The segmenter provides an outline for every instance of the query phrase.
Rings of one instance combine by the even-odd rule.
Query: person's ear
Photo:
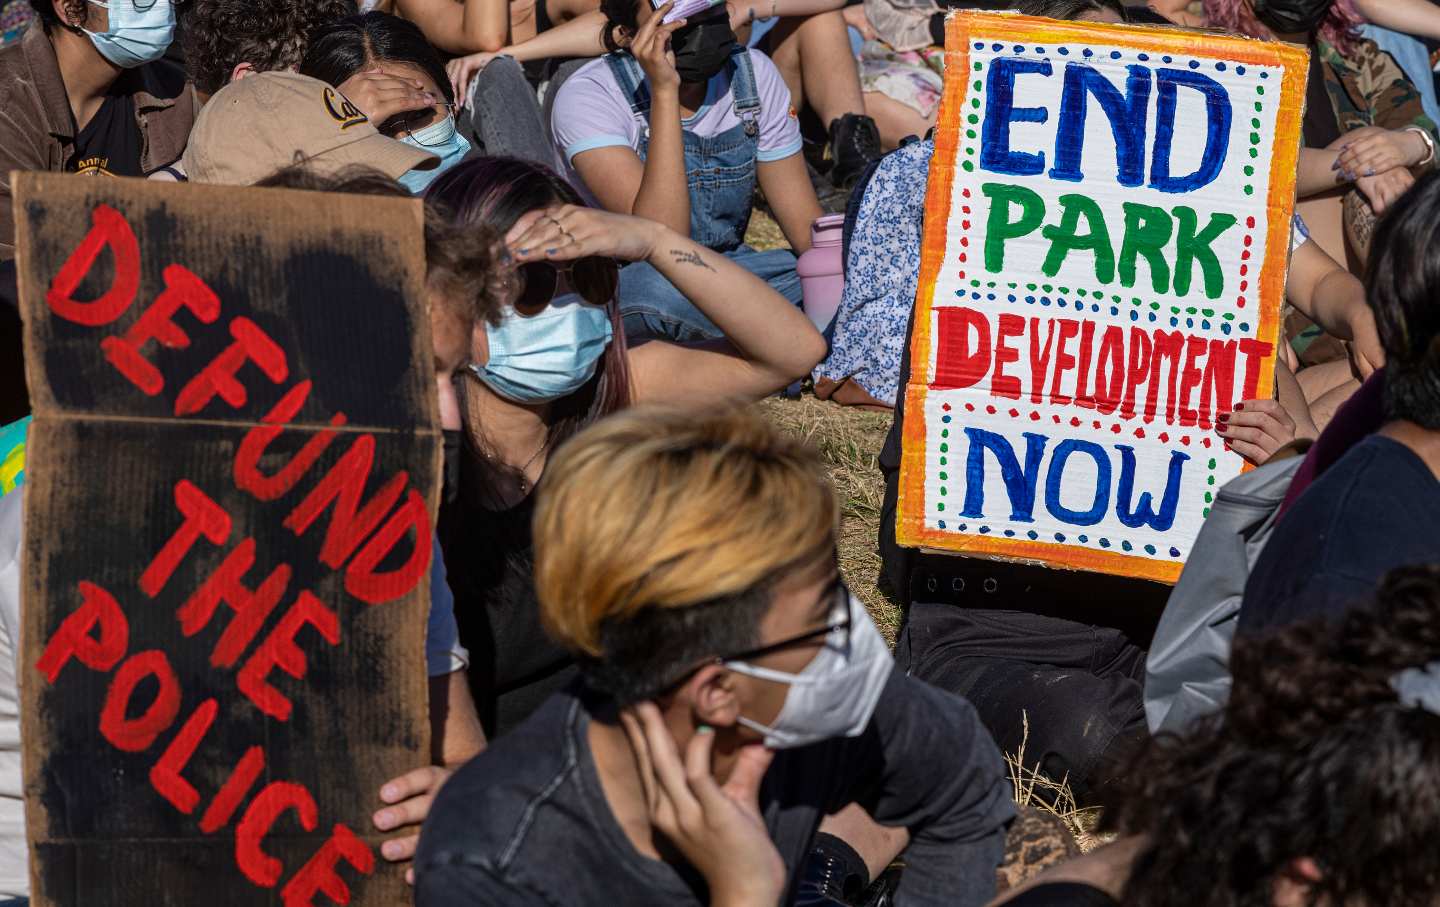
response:
[[[482,367],[489,362],[489,344],[486,324],[483,319],[478,319],[471,331],[470,355],[469,363]]]
[[[737,675],[718,664],[711,664],[702,668],[692,676],[683,689],[694,713],[699,722],[714,727],[731,727],[737,724],[741,712],[740,702],[736,688]]]
[[[88,17],[88,5],[86,0],[51,0],[53,10],[60,20],[72,28],[77,29],[85,27]]]
[[[247,62],[241,62],[234,67],[230,76],[230,81],[234,82],[256,73],[257,71],[251,63]]]

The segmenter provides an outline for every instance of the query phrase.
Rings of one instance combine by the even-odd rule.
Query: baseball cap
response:
[[[285,167],[302,162],[324,173],[355,165],[370,166],[395,179],[411,169],[432,169],[440,159],[430,152],[380,134],[368,118],[330,84],[291,71],[269,71],[234,80],[212,96],[195,121],[181,165],[193,182],[250,185]]]

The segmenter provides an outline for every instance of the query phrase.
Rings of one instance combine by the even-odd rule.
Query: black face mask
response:
[[[706,83],[721,70],[729,59],[737,43],[723,7],[717,15],[712,15],[687,25],[673,34],[671,38],[671,46],[675,56],[677,72],[684,83]]]
[[[1315,32],[1328,16],[1334,0],[1253,0],[1255,14],[1262,23],[1278,34],[1309,34]]]

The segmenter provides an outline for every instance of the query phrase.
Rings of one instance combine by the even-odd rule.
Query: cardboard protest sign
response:
[[[897,534],[901,544],[1174,582],[1217,490],[1244,467],[1215,432],[1215,421],[1238,402],[1271,395],[1290,240],[1308,54],[1290,45],[1178,31],[961,12],[948,21],[945,88],[927,192],[922,268],[912,338]]]
[[[396,904],[408,900],[402,870],[382,861],[370,818],[383,782],[429,761],[424,650],[434,509],[440,457],[429,324],[423,300],[424,256],[421,208],[414,200],[22,174],[13,178],[20,287],[34,416],[27,445],[23,595],[23,742],[34,904],[70,907],[147,904]]]

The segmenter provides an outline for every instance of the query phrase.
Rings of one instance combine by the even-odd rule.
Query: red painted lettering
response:
[[[321,562],[338,570],[364,539],[371,533],[402,494],[409,476],[403,470],[392,477],[357,514],[360,499],[371,469],[375,450],[375,438],[369,433],[359,436],[346,452],[286,518],[283,525],[298,536],[307,531],[325,508],[333,501],[335,505],[320,554]]]
[[[1095,400],[1088,388],[1090,363],[1092,359],[1095,323],[1087,320],[1083,322],[1080,344],[1080,354],[1077,377],[1077,389],[1075,397],[1075,405],[1085,408],[1094,408]]]
[[[133,655],[121,664],[113,676],[101,711],[99,727],[101,734],[115,747],[126,752],[141,752],[150,747],[159,735],[172,725],[178,715],[181,699],[180,682],[163,651],[149,650]],[[130,702],[136,687],[147,677],[152,677],[159,683],[155,697],[138,718],[128,718]]]
[[[213,323],[220,314],[220,300],[201,279],[182,266],[170,264],[164,271],[165,289],[141,315],[123,337],[110,337],[103,340],[101,346],[107,358],[116,369],[146,394],[153,396],[163,389],[163,380],[160,371],[140,353],[140,348],[152,339],[167,347],[187,348],[191,339],[173,320],[173,316],[184,306],[205,324]]]
[[[288,720],[292,709],[292,702],[268,682],[269,675],[276,666],[295,679],[303,678],[308,668],[308,662],[303,651],[295,644],[295,636],[306,625],[313,626],[330,645],[339,645],[340,627],[337,615],[307,590],[302,590],[293,604],[239,672],[236,685],[264,713],[281,721]]]
[[[163,589],[181,561],[200,537],[204,537],[213,544],[221,545],[228,539],[231,529],[231,520],[227,512],[190,482],[182,479],[174,486],[175,504],[185,519],[143,572],[139,581],[139,588],[152,599]]]
[[[1270,356],[1273,350],[1273,344],[1250,338],[1246,338],[1239,341],[1239,352],[1245,356],[1246,368],[1244,383],[1243,399],[1254,399],[1258,388],[1261,367],[1265,359]]]
[[[175,415],[180,416],[191,415],[203,409],[217,394],[234,409],[240,409],[248,399],[246,389],[236,376],[240,368],[247,362],[253,362],[276,385],[288,378],[288,367],[284,351],[254,321],[238,316],[230,324],[230,333],[235,340],[182,389],[175,402]]]
[[[1111,325],[1106,328],[1101,343],[1100,355],[1096,363],[1095,380],[1096,406],[1100,414],[1109,415],[1115,412],[1125,391],[1124,334],[1122,327]],[[1108,381],[1105,375],[1108,369]]]
[[[281,424],[291,421],[299,412],[308,396],[312,383],[307,380],[293,387],[262,420],[262,424],[254,426],[245,435],[236,454],[233,471],[236,486],[261,501],[273,501],[289,491],[310,468],[337,435],[333,430],[322,431],[311,436],[293,459],[272,476],[262,474],[258,466],[268,446],[282,431]],[[332,426],[344,426],[347,420],[343,413],[337,413],[329,419]]]
[[[258,746],[252,746],[241,759],[208,807],[199,824],[200,830],[206,834],[213,834],[228,823],[249,791],[261,775],[265,765],[264,750]]]
[[[213,650],[210,661],[213,666],[223,668],[233,665],[249,646],[279,602],[289,582],[292,569],[284,563],[275,568],[256,590],[246,586],[243,581],[255,561],[256,541],[248,537],[228,555],[222,563],[190,597],[177,613],[183,633],[188,637],[196,634],[210,622],[219,604],[224,603],[235,613]]]
[[[1019,351],[1007,345],[1007,339],[1020,336],[1024,333],[1025,319],[1021,316],[1003,312],[999,317],[994,352],[994,374],[991,391],[995,395],[1019,400],[1021,393],[1021,384],[1018,377],[1004,375],[1004,365],[1019,360]]]
[[[983,313],[966,307],[940,307],[935,310],[937,335],[935,376],[932,389],[940,390],[957,389],[973,386],[981,380],[989,370],[991,352],[989,321]],[[972,347],[970,334],[972,327],[976,333],[975,343]]]
[[[1031,393],[1031,403],[1039,404],[1043,402],[1045,383],[1055,335],[1055,321],[1047,320],[1048,331],[1042,352],[1039,344],[1040,318],[1031,318],[1030,323],[1030,357],[1032,388]]]
[[[1225,341],[1211,340],[1202,383],[1200,425],[1207,430],[1212,427],[1211,416],[1212,410],[1217,416],[1231,412],[1233,404],[1233,389],[1237,342],[1233,340]]]
[[[1071,319],[1059,319],[1059,336],[1055,357],[1055,367],[1051,384],[1050,400],[1055,405],[1065,405],[1071,403],[1071,397],[1060,392],[1060,387],[1064,374],[1075,366],[1075,358],[1067,351],[1067,344],[1079,333],[1079,323]]]
[[[346,571],[345,588],[353,596],[372,605],[386,602],[407,595],[429,571],[432,546],[428,509],[423,498],[413,488],[404,503],[356,556]],[[413,531],[413,545],[409,557],[401,567],[382,573],[376,572],[377,566],[390,555],[401,538]]]
[[[235,858],[240,869],[252,882],[261,887],[272,888],[278,883],[284,867],[280,860],[265,853],[262,847],[264,839],[284,812],[294,811],[303,829],[308,832],[317,828],[318,812],[314,799],[304,786],[290,782],[274,781],[267,785],[253,800],[237,825],[235,844]]]
[[[136,236],[122,215],[109,205],[99,204],[92,212],[92,227],[58,271],[46,294],[46,303],[56,315],[69,321],[89,327],[97,327],[111,323],[127,310],[132,303],[138,290],[140,277],[140,255]],[[106,248],[111,249],[114,259],[114,274],[110,287],[96,299],[87,302],[74,299],[73,295],[90,271],[99,254]]]
[[[151,769],[149,777],[153,787],[180,812],[187,815],[193,812],[200,799],[198,791],[183,777],[183,773],[199,744],[213,723],[218,711],[218,702],[212,698],[205,701],[196,709],[167,747],[158,761]]]
[[[1127,385],[1121,409],[1121,417],[1128,420],[1136,415],[1135,403],[1138,387],[1147,380],[1150,367],[1152,345],[1148,334],[1139,328],[1131,327],[1127,374]]]
[[[335,870],[342,860],[364,875],[369,875],[374,870],[374,856],[369,847],[343,824],[337,824],[326,842],[281,890],[283,907],[314,907],[315,894],[323,894],[337,904],[344,905],[350,902],[350,888]]]
[[[1147,391],[1144,419],[1147,424],[1154,419],[1158,409],[1158,399],[1161,388],[1161,374],[1166,360],[1170,361],[1169,378],[1167,388],[1165,418],[1168,423],[1174,423],[1176,402],[1176,387],[1185,345],[1185,335],[1178,331],[1169,332],[1157,331],[1153,338],[1153,353],[1151,357],[1150,381]]]
[[[128,621],[114,597],[103,588],[87,581],[79,581],[78,588],[82,599],[80,607],[66,618],[52,636],[35,667],[53,684],[72,656],[94,671],[107,672],[119,662],[128,648]],[[89,635],[98,627],[98,636]]]
[[[1203,369],[1198,363],[1203,360],[1208,349],[1208,341],[1202,337],[1191,336],[1187,339],[1184,366],[1181,373],[1179,402],[1178,409],[1180,425],[1187,427],[1195,426],[1199,420],[1199,414],[1189,406],[1191,396],[1203,378]]]

